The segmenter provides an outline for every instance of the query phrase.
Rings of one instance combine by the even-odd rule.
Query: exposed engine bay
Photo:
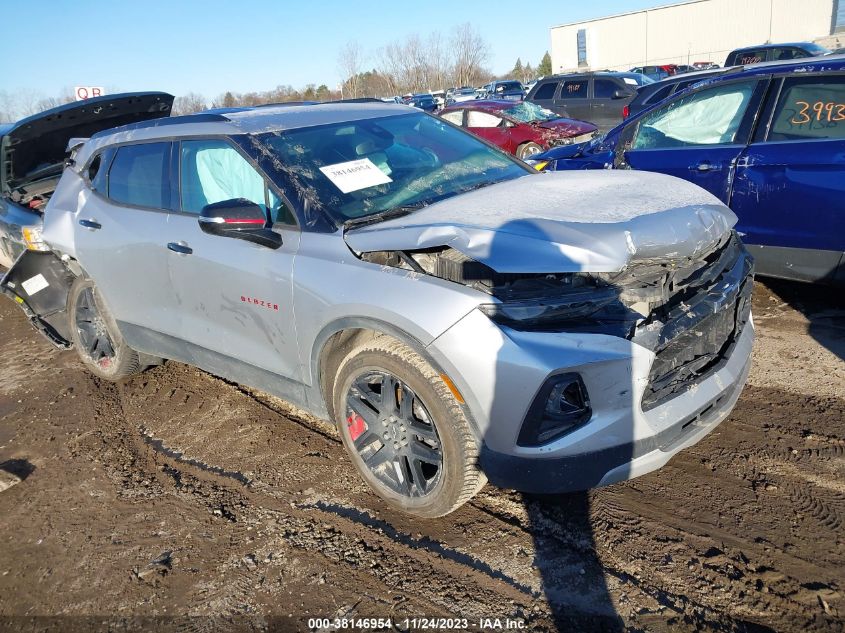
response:
[[[620,271],[609,273],[571,273],[549,274],[500,273],[450,247],[413,250],[367,252],[360,255],[362,260],[432,276],[476,289],[498,299],[500,303],[480,306],[495,322],[517,330],[581,332],[620,336],[656,353],[649,386],[643,400],[644,409],[655,406],[716,368],[729,354],[736,339],[749,318],[752,262],[736,234],[732,232],[711,248],[697,256],[635,261]]]

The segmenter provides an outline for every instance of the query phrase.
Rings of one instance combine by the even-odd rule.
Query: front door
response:
[[[301,379],[292,300],[292,277],[293,259],[299,244],[299,234],[291,211],[268,186],[265,179],[238,149],[224,139],[182,140],[179,152],[180,170],[181,212],[173,215],[168,226],[167,241],[178,246],[167,254],[171,284],[181,306],[181,338],[193,345],[194,363],[204,368],[217,367],[225,356],[296,381]],[[204,205],[242,197],[263,207],[272,219],[274,228],[283,235],[283,245],[276,250],[238,239],[207,234],[199,226],[198,217]]]
[[[745,242],[754,244],[829,252],[829,267],[834,268],[845,249],[845,72],[784,78],[767,136],[750,145],[738,163],[731,204],[739,219],[738,229],[746,234]]]
[[[749,114],[756,111],[762,94],[759,80],[742,80],[718,84],[679,98],[644,115],[636,124],[635,130],[624,148],[624,161],[630,168],[659,172],[685,179],[706,189],[725,203],[729,204],[731,183],[736,162],[746,146],[752,118]]]
[[[600,131],[605,132],[619,124],[623,119],[623,109],[630,99],[622,98],[616,98],[617,91],[630,92],[632,98],[635,93],[633,87],[629,90],[612,80],[607,78],[595,77],[593,81],[593,97],[591,101],[591,116],[588,120],[596,125]]]
[[[488,112],[471,109],[467,111],[467,127],[468,131],[509,152],[513,153],[515,149],[510,137],[510,129],[505,119]]]

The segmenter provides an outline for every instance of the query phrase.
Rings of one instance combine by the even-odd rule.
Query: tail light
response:
[[[623,119],[629,118],[628,117],[630,113],[630,109],[628,105],[624,105],[622,113]]]

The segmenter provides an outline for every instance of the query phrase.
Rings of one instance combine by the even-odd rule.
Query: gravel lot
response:
[[[181,364],[169,363],[119,384],[102,383],[85,372],[73,353],[56,352],[30,328],[15,304],[0,298],[0,467],[24,480],[0,493],[0,630],[85,630],[110,625],[114,631],[153,626],[161,630],[307,630],[307,617],[467,617],[471,629],[484,617],[517,618],[532,630],[611,630],[824,631],[845,629],[845,306],[840,291],[773,282],[755,287],[754,314],[758,335],[751,378],[733,415],[701,443],[677,456],[664,469],[634,481],[583,494],[539,498],[487,487],[470,503],[445,519],[421,522],[391,511],[367,490],[353,470],[333,429],[264,394],[255,393]]]

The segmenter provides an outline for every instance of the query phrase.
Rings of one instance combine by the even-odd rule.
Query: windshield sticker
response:
[[[28,296],[32,296],[38,292],[49,286],[49,285],[43,275],[40,273],[22,282],[21,284]]]
[[[636,86],[637,85],[637,81],[633,78],[626,77],[622,80],[627,84]]]
[[[341,163],[318,168],[327,178],[345,194],[378,185],[389,183],[393,181],[368,158]]]

